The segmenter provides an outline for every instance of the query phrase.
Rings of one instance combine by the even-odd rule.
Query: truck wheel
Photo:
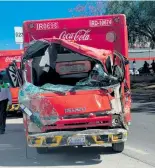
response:
[[[124,142],[119,142],[121,143],[116,143],[112,144],[112,148],[114,152],[116,152],[121,153],[124,149]]]
[[[39,147],[41,148],[37,147],[36,149],[38,154],[43,154],[47,153],[48,149],[49,148],[43,147]]]

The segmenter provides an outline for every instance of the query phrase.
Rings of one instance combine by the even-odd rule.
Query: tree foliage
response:
[[[151,48],[155,48],[155,2],[153,1],[98,1],[96,2],[86,2],[85,5],[79,5],[69,11],[72,12],[73,16],[85,16],[113,14],[125,14],[127,19],[128,28],[129,36],[129,42],[132,46],[135,42],[139,42],[145,44],[149,42],[150,42],[150,46]]]
[[[87,16],[98,15],[102,15],[104,14],[106,9],[106,5],[105,1],[99,1],[95,2],[89,1],[91,2],[85,2],[87,3],[77,5],[75,8],[69,9],[69,12],[71,12],[73,17],[78,16]]]

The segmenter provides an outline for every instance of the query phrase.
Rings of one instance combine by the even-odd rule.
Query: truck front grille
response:
[[[84,113],[86,114],[82,114],[70,115],[66,115],[62,118],[64,119],[68,119],[81,118],[88,118],[91,113]],[[107,116],[106,112],[95,112],[93,113],[91,114],[93,114],[97,117],[103,116]]]
[[[91,118],[80,118],[68,119],[64,119],[60,120],[55,123],[51,125],[44,126],[43,129],[43,130],[47,131],[48,130],[61,130],[78,129],[86,129],[92,127],[92,128],[99,127],[103,127],[101,126],[107,127],[105,126],[110,127],[112,126],[112,116],[110,115],[108,116],[97,117]]]

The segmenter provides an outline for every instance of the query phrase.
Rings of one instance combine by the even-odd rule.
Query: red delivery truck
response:
[[[10,84],[9,79],[6,73],[6,69],[13,60],[16,60],[18,68],[19,68],[20,63],[21,59],[21,55],[23,54],[23,50],[1,50],[0,53],[0,74],[1,72],[4,76],[5,83],[6,82]],[[18,96],[18,92],[19,88],[17,87],[13,87],[11,86],[12,102],[13,104],[9,107],[8,108],[8,112],[17,112],[19,111]]]
[[[20,106],[23,112],[23,119],[27,138],[28,146],[36,148],[38,153],[42,153],[46,152],[48,148],[59,146],[89,146],[110,144],[115,152],[122,152],[126,141],[131,120],[131,115],[130,111],[131,105],[130,82],[128,55],[128,35],[125,15],[122,14],[110,15],[61,19],[45,20],[25,21],[23,25],[24,47],[24,53],[22,57],[20,72],[14,62],[9,66],[8,71],[12,80],[17,78],[19,83],[13,84],[20,86],[19,97]],[[14,75],[11,74],[11,69],[14,69]]]

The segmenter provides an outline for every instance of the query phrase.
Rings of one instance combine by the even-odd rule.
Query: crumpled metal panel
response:
[[[78,135],[76,136],[85,135],[110,135],[108,134],[113,135],[121,134],[125,134],[128,132],[125,129],[121,128],[116,128],[118,129],[89,129],[81,131],[57,131],[46,133],[41,133],[35,134],[36,138],[38,136],[44,136],[46,137],[51,136],[49,137],[56,136],[65,136],[66,134],[71,136],[72,135]],[[30,137],[32,137],[35,135],[30,135]]]
[[[28,137],[28,146],[33,147],[47,147],[66,146],[72,146],[81,145],[85,146],[102,145],[108,144],[115,143],[125,142],[127,139],[127,130],[123,129],[99,129],[88,129],[90,130],[80,131],[59,131],[46,133],[42,133],[30,135]],[[79,141],[76,140],[79,139]]]
[[[41,128],[45,125],[49,125],[53,124],[57,121],[59,120],[59,113],[55,110],[54,106],[50,100],[41,93],[52,93],[50,92],[57,93],[66,94],[66,92],[74,90],[85,90],[97,88],[102,87],[116,87],[114,85],[119,83],[117,79],[106,74],[100,64],[96,64],[96,65],[90,74],[89,77],[84,80],[77,82],[75,86],[63,85],[58,84],[56,85],[48,83],[40,87],[35,86],[31,83],[26,82],[22,87],[19,92],[19,103],[22,104],[30,110],[33,115],[30,118],[32,122],[36,123],[36,125],[40,128]]]
[[[52,104],[47,98],[40,94],[48,91],[42,89],[38,87],[33,85],[33,84],[26,82],[20,90],[19,93],[19,103],[24,105],[25,106],[32,112],[32,116],[30,116],[30,118],[33,122],[37,124],[38,127],[42,127],[43,125],[47,125],[52,124],[59,120],[59,118],[58,114],[54,108]],[[46,88],[45,85],[44,87]]]

